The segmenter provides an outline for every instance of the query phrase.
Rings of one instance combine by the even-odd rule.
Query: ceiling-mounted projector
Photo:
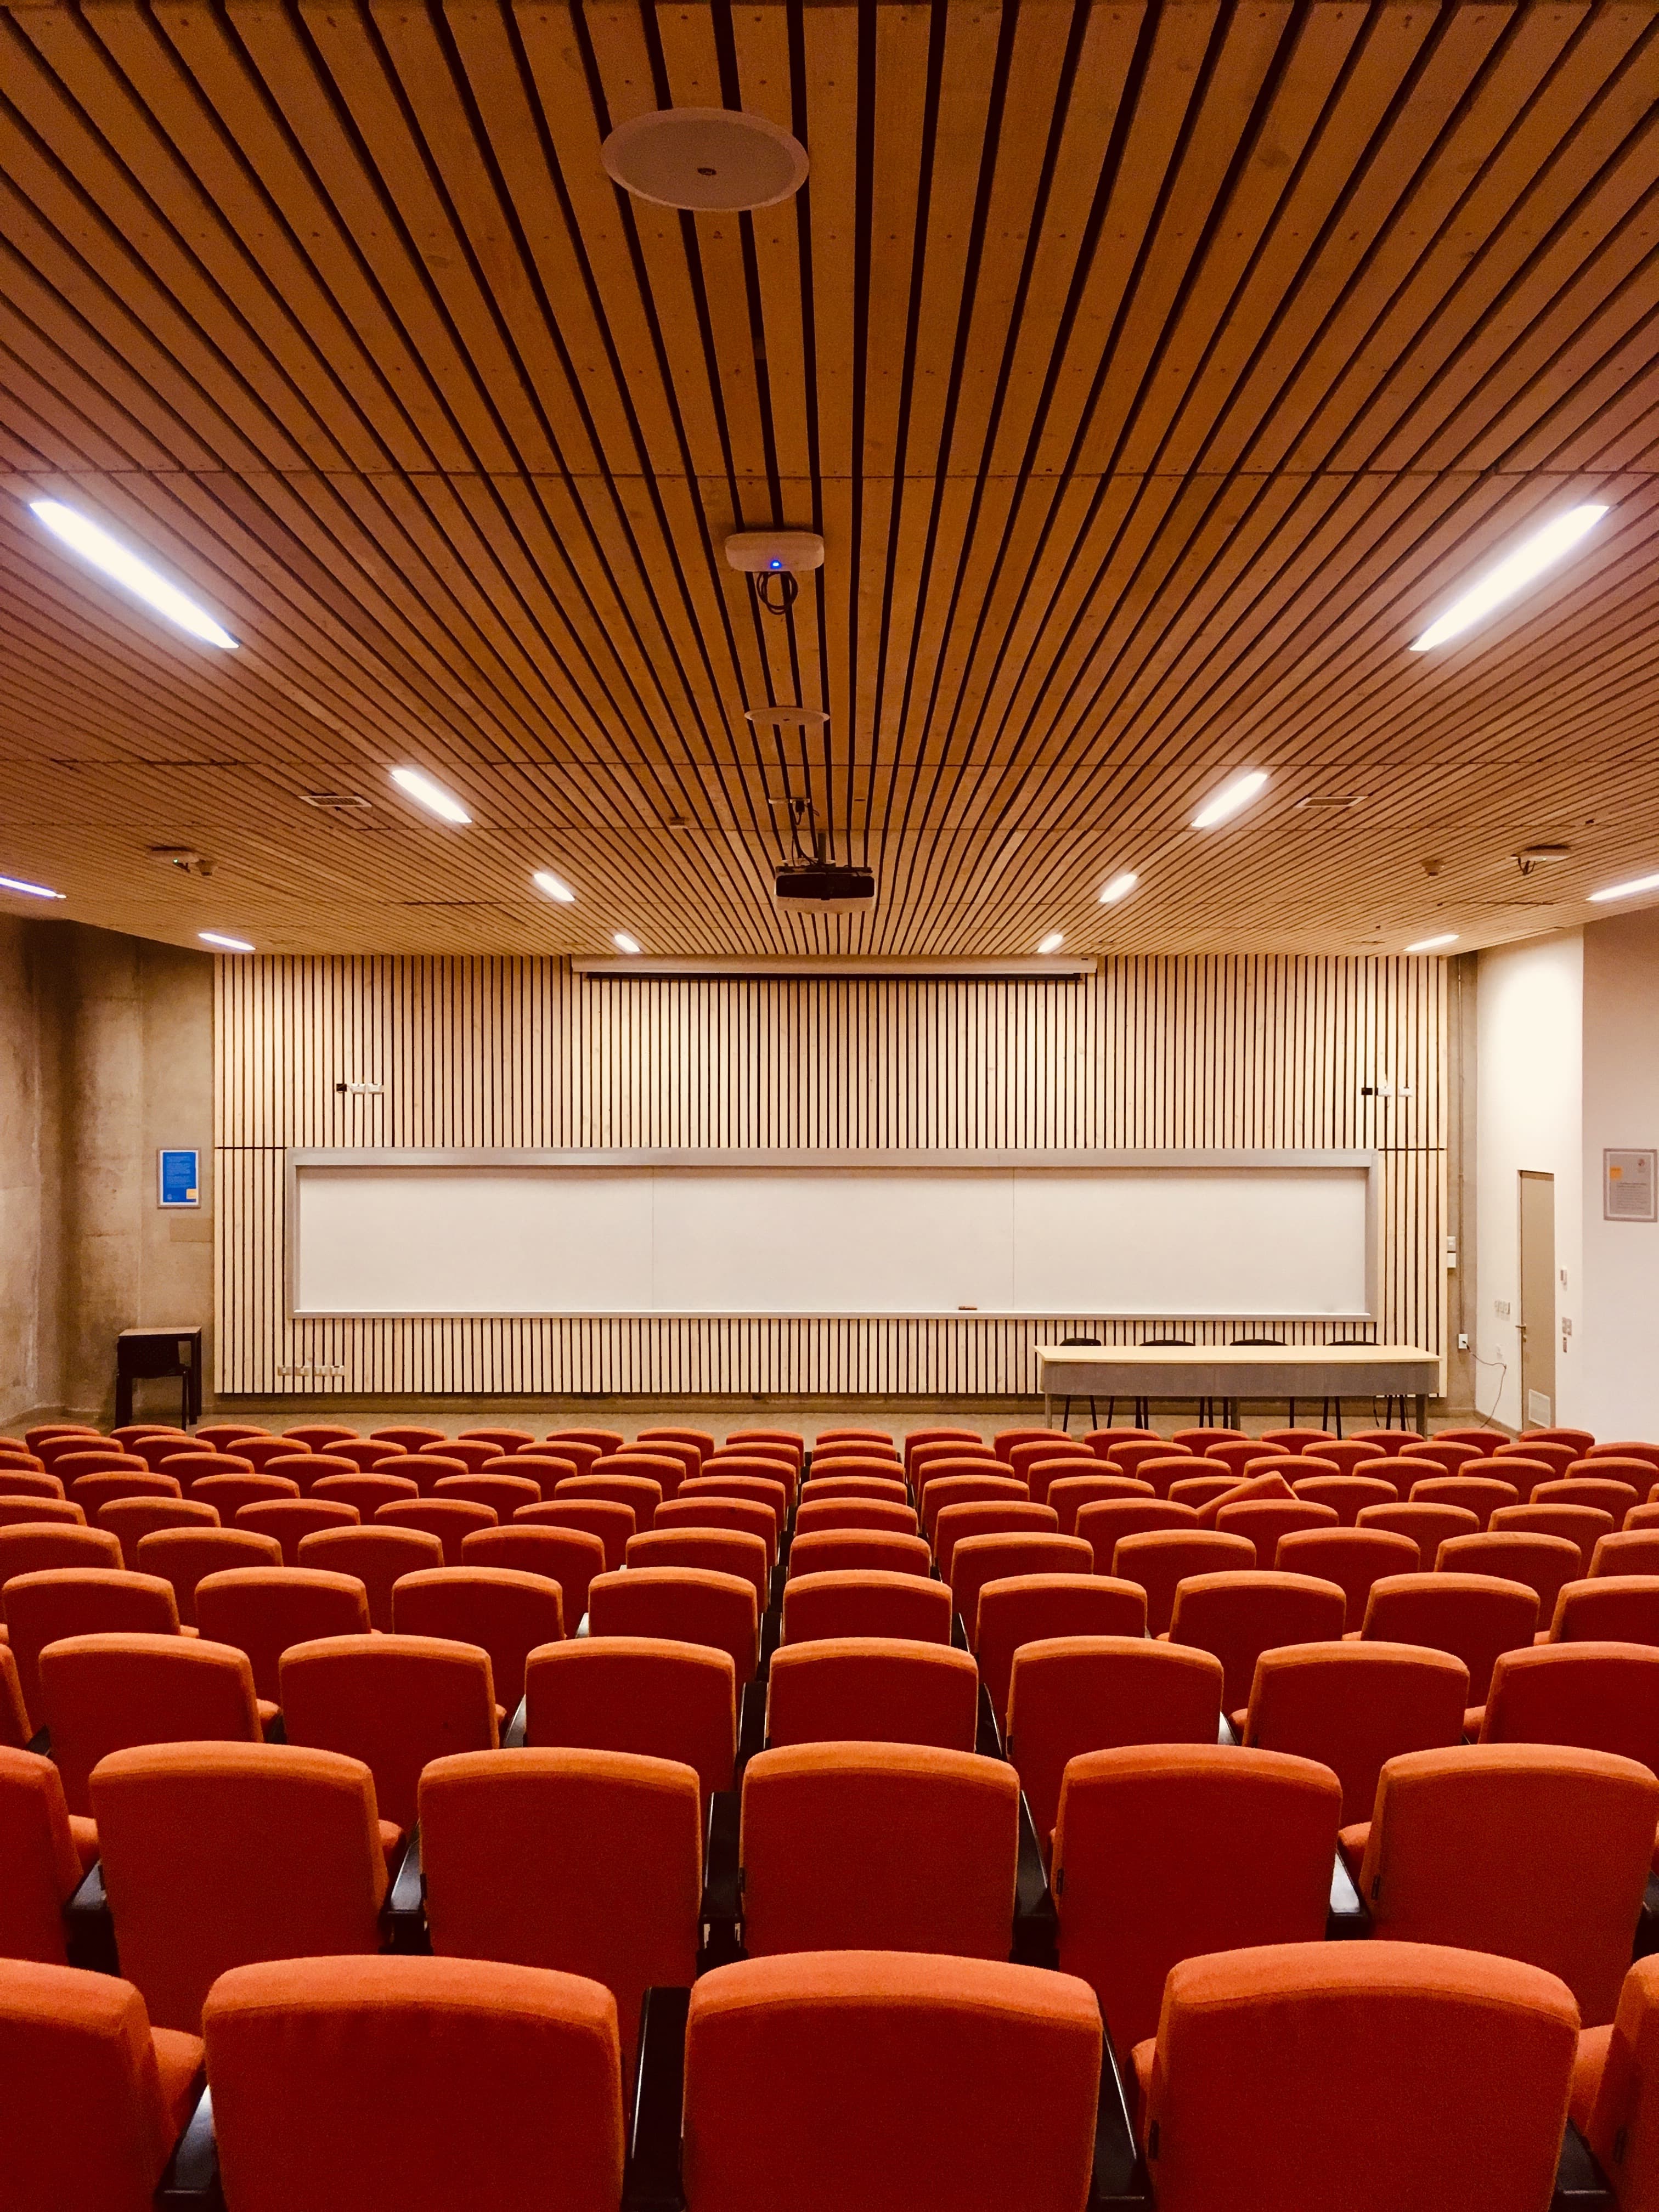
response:
[[[818,860],[795,861],[778,867],[775,872],[774,897],[779,908],[805,915],[861,914],[872,910],[876,897],[875,872],[869,868]]]

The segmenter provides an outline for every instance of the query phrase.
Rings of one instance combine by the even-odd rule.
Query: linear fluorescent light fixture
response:
[[[182,630],[204,642],[224,650],[235,650],[239,642],[203,608],[131,550],[88,518],[57,500],[44,498],[28,501],[32,514],[51,532],[79,556]]]
[[[460,802],[422,769],[407,766],[392,769],[389,775],[395,785],[415,802],[440,818],[458,826],[469,826],[472,818]]]
[[[204,930],[198,933],[199,939],[222,950],[238,952],[252,952],[256,949],[252,943],[222,933]]]
[[[1458,941],[1458,933],[1448,933],[1431,936],[1407,945],[1405,950],[1407,954],[1419,954],[1438,950]]]
[[[1589,895],[1590,902],[1602,902],[1649,892],[1659,891],[1659,874],[1650,874],[1600,890]]]
[[[1220,787],[1193,817],[1191,826],[1198,830],[1218,825],[1249,805],[1266,786],[1269,778],[1265,771],[1251,770],[1242,773]]]
[[[619,951],[630,956],[639,955],[642,949],[639,941],[628,933],[618,931],[613,934],[612,941]]]
[[[58,890],[24,880],[0,876],[0,890],[46,900],[63,900],[67,896]]]
[[[1411,644],[1412,652],[1426,652],[1459,635],[1520,592],[1571,551],[1598,524],[1608,510],[1605,503],[1589,502],[1570,508],[1525,538],[1457,599]]]
[[[1059,951],[1064,943],[1064,933],[1059,931],[1048,933],[1040,941],[1036,949],[1039,955],[1048,955]]]
[[[1099,895],[1099,902],[1104,905],[1111,905],[1120,902],[1136,887],[1139,878],[1135,871],[1125,870],[1116,873],[1104,884]]]
[[[577,896],[573,888],[552,871],[538,870],[532,875],[532,883],[548,897],[562,904],[574,903]]]

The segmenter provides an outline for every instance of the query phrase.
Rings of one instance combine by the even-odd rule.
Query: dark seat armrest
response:
[[[750,1759],[764,1750],[768,1682],[758,1677],[744,1686],[741,1695],[737,1774],[736,1778],[740,1789],[743,1771]]]
[[[117,1976],[120,1972],[113,1922],[106,1892],[100,1862],[95,1862],[63,1908],[66,1959],[70,1965],[86,1971]]]
[[[526,1748],[527,1735],[527,1693],[520,1699],[501,1739],[501,1748]]]
[[[29,1741],[27,1747],[31,1753],[41,1757],[51,1757],[51,1738],[49,1728],[42,1726]]]
[[[1370,1936],[1371,1925],[1370,1916],[1339,1850],[1334,1858],[1325,1940],[1331,1941],[1364,1939]]]
[[[703,1945],[699,1971],[741,1958],[742,1874],[740,1861],[741,1796],[737,1791],[712,1793],[709,1800],[704,1863],[704,1888],[701,1910]]]
[[[988,1688],[981,1680],[979,1686],[975,1750],[979,1754],[1000,1759],[1006,1756],[1002,1735]]]
[[[1018,1837],[1012,1955],[1015,1962],[1052,1969],[1057,1963],[1058,1918],[1044,1868],[1040,1844],[1024,1793],[1020,1791],[1018,1802]]]
[[[1153,2202],[1148,2175],[1136,2141],[1127,2103],[1108,2033],[1103,2041],[1092,2178],[1088,2212],[1151,2212]]]
[[[953,1609],[951,1615],[951,1644],[955,1649],[968,1651],[970,1648],[964,1625],[959,1613]]]
[[[632,2123],[622,2197],[623,2212],[679,2212],[684,2203],[680,2178],[680,2148],[686,2031],[690,1991],[681,1987],[649,1988],[642,1997]]]
[[[1617,2199],[1589,2148],[1572,2122],[1565,2127],[1550,2212],[1616,2212]]]
[[[424,1911],[424,1892],[420,1829],[417,1822],[411,1830],[402,1859],[381,1910],[382,1933],[386,1949],[398,1955],[429,1955],[432,1948]]]
[[[155,2193],[156,2206],[179,2208],[184,2212],[224,2212],[210,2091],[204,2087]]]

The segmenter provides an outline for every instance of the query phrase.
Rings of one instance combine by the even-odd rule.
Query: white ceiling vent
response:
[[[654,204],[695,211],[726,212],[761,208],[784,200],[798,191],[809,172],[806,151],[791,134],[763,117],[737,110],[684,106],[641,114],[617,126],[602,143],[601,160],[612,179],[629,192]]]

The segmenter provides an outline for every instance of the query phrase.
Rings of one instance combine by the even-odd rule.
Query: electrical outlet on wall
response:
[[[1459,1332],[1456,1340],[1457,1350],[1462,1352],[1467,1352],[1469,1348],[1469,1338],[1467,1333]]]

